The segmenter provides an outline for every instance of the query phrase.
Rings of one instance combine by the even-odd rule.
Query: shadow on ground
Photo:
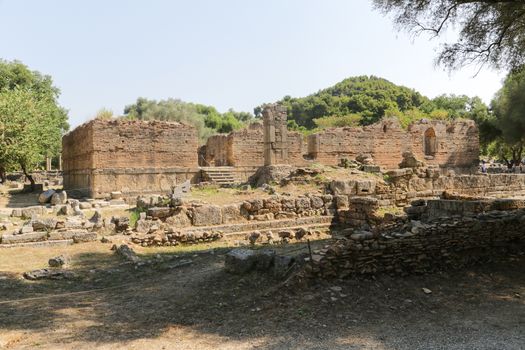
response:
[[[28,282],[15,275],[0,272],[0,328],[3,332],[28,332],[15,346],[30,348],[36,344],[60,348],[81,344],[87,348],[104,345],[123,344],[146,339],[151,349],[164,340],[174,345],[197,344],[199,348],[328,349],[520,349],[525,342],[525,257],[519,254],[507,257],[502,261],[461,270],[429,275],[394,278],[388,276],[366,279],[319,281],[310,286],[283,287],[280,281],[268,275],[256,272],[245,276],[230,275],[223,271],[224,250],[217,250],[212,253],[197,254],[191,253],[180,254],[168,262],[137,269],[112,256],[92,254],[74,259],[82,262],[71,267],[77,276],[74,280]],[[192,265],[175,267],[180,260],[192,260]],[[421,288],[427,288],[433,292],[426,295]],[[184,339],[189,333],[197,338]]]

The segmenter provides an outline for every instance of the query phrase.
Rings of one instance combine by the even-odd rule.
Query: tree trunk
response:
[[[2,166],[0,166],[0,179],[3,184],[6,182],[7,178],[5,168]]]
[[[21,165],[22,170],[26,178],[29,180],[31,188],[31,192],[34,192],[35,188],[35,181],[31,174],[28,173],[26,167],[23,165]]]

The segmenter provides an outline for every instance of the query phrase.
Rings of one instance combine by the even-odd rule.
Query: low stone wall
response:
[[[295,197],[275,195],[264,199],[253,199],[248,201],[220,206],[208,204],[186,203],[182,199],[165,197],[139,198],[136,205],[143,212],[135,227],[136,234],[132,238],[134,242],[145,246],[154,245],[176,245],[182,243],[195,243],[218,239],[228,233],[235,234],[250,233],[257,230],[270,230],[275,229],[283,232],[299,226],[330,226],[334,220],[337,198],[330,195],[312,195]],[[293,238],[297,234],[288,232],[285,237],[283,233],[279,238]],[[256,236],[255,240],[263,237]]]
[[[307,276],[342,277],[366,274],[383,273],[397,274],[420,273],[441,268],[451,267],[456,268],[479,260],[485,257],[500,254],[513,246],[525,244],[525,209],[518,209],[510,211],[496,211],[452,217],[448,216],[437,218],[428,222],[414,221],[399,223],[374,233],[366,231],[353,231],[347,239],[340,240],[329,248],[318,252],[313,256],[312,263],[306,265]]]
[[[446,191],[452,193],[481,197],[514,196],[525,194],[525,174],[504,174],[441,176],[439,169],[431,168],[414,169],[408,168],[389,171],[384,182],[379,179],[361,180],[337,180],[330,183],[330,188],[334,194],[350,196],[366,196],[373,197],[379,200],[381,206],[406,206],[413,200],[420,198],[438,198]]]

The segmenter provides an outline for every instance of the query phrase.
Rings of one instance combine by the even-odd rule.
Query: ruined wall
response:
[[[62,142],[63,181],[64,188],[69,189],[75,189],[84,192],[89,192],[92,182],[91,169],[93,169],[93,152],[94,148],[93,141],[93,130],[89,124],[83,124],[72,131],[63,137]]]
[[[426,174],[415,175],[411,168],[393,170],[388,173],[389,178],[387,182],[372,179],[362,180],[333,180],[330,185],[333,194],[351,197],[372,197],[378,201],[380,206],[407,206],[413,199],[439,197],[445,192],[478,197],[490,197],[494,198],[525,195],[525,174],[506,174],[441,176],[436,172],[427,170]]]
[[[379,232],[355,231],[347,239],[339,241],[327,249],[316,253],[313,257],[313,265],[307,265],[309,275],[327,277],[344,277],[362,274],[386,273],[393,274],[420,273],[448,267],[457,268],[463,265],[477,262],[486,257],[495,258],[506,253],[512,247],[525,244],[525,232],[522,227],[525,216],[525,210],[521,209],[502,211],[476,212],[472,213],[462,210],[455,213],[452,209],[457,203],[450,204],[444,203],[439,206],[450,208],[449,213],[458,215],[454,217],[444,216],[428,221],[413,221],[401,222]],[[523,208],[524,204],[522,201],[513,206]]]
[[[467,167],[477,164],[479,155],[479,144],[478,131],[474,121],[464,120],[450,122],[422,120],[410,125],[407,130],[403,129],[397,119],[389,118],[368,126],[360,127],[331,128],[308,137],[308,148],[309,156],[319,163],[327,165],[337,165],[342,158],[354,159],[361,154],[369,154],[373,157],[375,164],[385,168],[397,168],[402,159],[402,154],[407,151],[413,152],[418,159],[424,160],[427,164],[445,167]]]
[[[231,163],[230,152],[231,147],[229,143],[229,139],[228,135],[220,134],[209,137],[205,146],[205,150],[204,154],[205,162],[201,162],[199,159],[199,164],[203,166],[230,166]]]
[[[178,123],[119,120],[100,120],[96,119],[82,125],[63,137],[64,189],[97,198],[106,196],[113,191],[121,191],[127,194],[170,191],[172,186],[188,179],[193,179],[196,175],[198,142],[196,130],[192,127]]]
[[[243,167],[258,167],[264,165],[264,138],[262,126],[260,123],[253,123],[247,128],[230,133],[229,138],[229,144],[230,148],[229,151],[232,166]]]
[[[258,123],[251,123],[248,127],[232,132],[227,135],[215,135],[210,137],[207,141],[206,146],[205,157],[207,166],[224,166],[247,167],[259,167],[264,165],[264,138],[262,124]]]

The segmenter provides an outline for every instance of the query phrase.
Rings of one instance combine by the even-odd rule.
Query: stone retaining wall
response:
[[[514,246],[523,246],[525,242],[525,209],[517,209],[509,211],[494,211],[476,214],[467,214],[463,212],[463,216],[443,216],[427,222],[415,221],[399,223],[385,229],[379,229],[375,233],[364,231],[352,231],[347,239],[341,240],[327,249],[318,252],[314,255],[312,264],[307,265],[308,276],[337,277],[345,277],[364,274],[385,273],[396,274],[419,273],[445,267],[456,268],[483,258],[499,254]]]
[[[516,196],[525,194],[525,174],[505,174],[440,176],[439,170],[434,168],[428,168],[420,170],[409,168],[388,171],[386,182],[378,179],[356,180],[336,180],[331,182],[330,187],[334,194],[352,197],[359,196],[366,196],[378,199],[381,206],[406,206],[411,201],[418,198],[439,198],[445,191],[465,195],[481,197]]]

